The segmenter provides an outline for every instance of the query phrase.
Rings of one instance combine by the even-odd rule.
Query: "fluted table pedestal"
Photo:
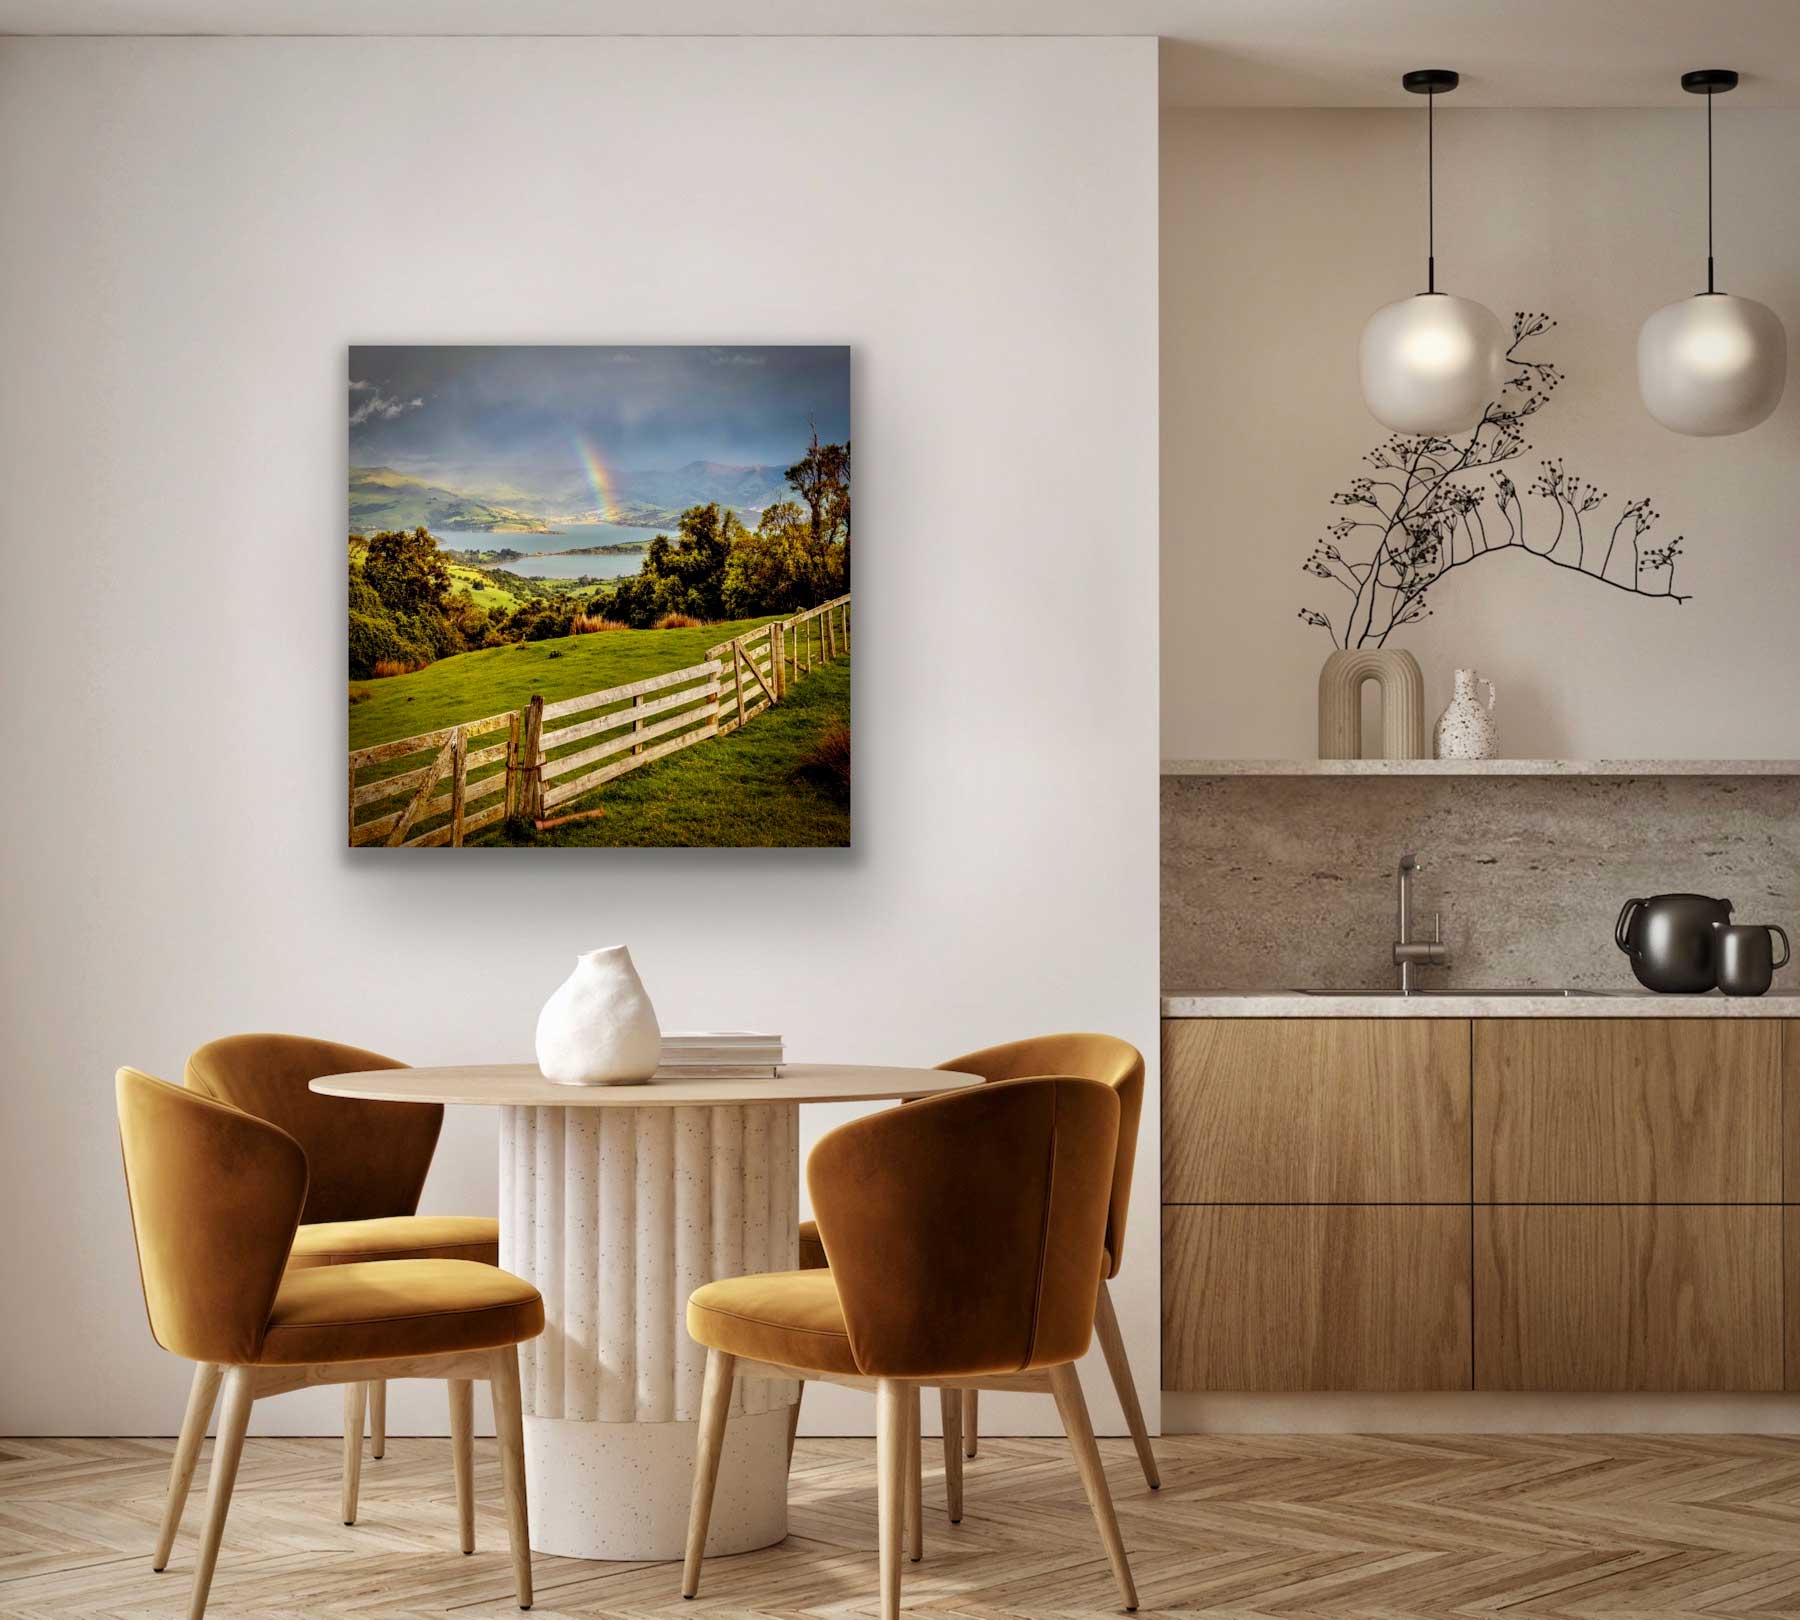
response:
[[[685,1332],[685,1299],[711,1279],[797,1265],[797,1106],[739,1104],[713,1107],[503,1108],[500,1133],[501,1265],[537,1285],[545,1300],[547,1331],[520,1348],[532,1546],[549,1554],[596,1559],[675,1559],[682,1555],[706,1353]],[[786,1437],[795,1384],[744,1380],[736,1393],[709,1544],[720,1555],[771,1545],[786,1535]]]
[[[685,1331],[686,1300],[695,1289],[717,1278],[796,1266],[800,1103],[910,1099],[962,1089],[978,1077],[935,1070],[788,1064],[769,1080],[659,1082],[637,1087],[563,1087],[546,1081],[529,1065],[443,1069],[396,1069],[332,1076],[311,1083],[321,1093],[378,1100],[499,1105],[500,1265],[536,1285],[545,1302],[546,1332],[519,1348],[531,1546],[546,1554],[608,1560],[678,1560],[683,1551],[705,1356]],[[785,1536],[788,1414],[799,1392],[789,1382],[738,1380],[707,1546],[723,1555],[769,1545]]]

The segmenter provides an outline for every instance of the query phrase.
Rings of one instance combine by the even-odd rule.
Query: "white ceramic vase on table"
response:
[[[651,1003],[626,947],[617,945],[584,953],[577,958],[575,969],[543,1006],[537,1023],[535,1045],[540,1070],[546,1078],[564,1085],[612,1085],[645,1082],[656,1072],[661,1052],[661,1032]]]
[[[685,1333],[685,1301],[696,1288],[716,1278],[797,1266],[800,1103],[920,1098],[979,1084],[979,1077],[936,1070],[784,1064],[772,1079],[672,1080],[641,1086],[570,1086],[548,1081],[530,1064],[395,1070],[328,1076],[311,1084],[323,1094],[385,1100],[499,1106],[500,1264],[540,1289],[547,1330],[519,1347],[532,1546],[547,1554],[591,1559],[670,1560],[683,1550],[706,1353]],[[786,1534],[787,1433],[797,1388],[785,1382],[738,1381],[708,1543],[715,1556],[771,1545]]]

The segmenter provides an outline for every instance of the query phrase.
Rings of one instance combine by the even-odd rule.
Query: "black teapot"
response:
[[[1666,993],[1700,993],[1716,988],[1714,925],[1729,926],[1734,903],[1693,894],[1668,894],[1627,900],[1615,926],[1615,942],[1629,956],[1635,977],[1649,990]]]

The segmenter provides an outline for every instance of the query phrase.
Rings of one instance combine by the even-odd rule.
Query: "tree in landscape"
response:
[[[432,536],[423,526],[410,531],[383,531],[368,538],[362,570],[364,581],[393,613],[417,613],[421,608],[440,607],[449,599],[452,578]]]
[[[807,585],[811,575],[810,558],[805,539],[804,515],[797,503],[782,500],[763,509],[756,529],[738,538],[726,562],[722,591],[725,613],[730,617],[744,617],[763,612],[786,613],[811,605]]]
[[[851,494],[850,490],[851,446],[848,440],[843,445],[821,444],[815,427],[812,431],[809,449],[800,461],[786,470],[786,477],[805,505],[808,524],[808,547],[815,571],[822,576],[833,545],[842,544],[841,591],[850,589]]]
[[[716,620],[724,615],[724,578],[733,546],[747,532],[735,513],[714,503],[687,508],[678,518],[676,538],[658,534],[650,542],[639,574],[621,579],[604,605],[612,616],[636,628],[647,628],[667,613],[680,613],[704,620]]]
[[[419,667],[438,658],[488,644],[495,638],[488,614],[476,604],[468,591],[455,591],[449,570],[429,532],[421,526],[411,531],[382,531],[363,540],[353,534],[349,554],[349,672],[352,678],[366,678],[377,673]]]
[[[762,510],[755,531],[747,529],[735,512],[714,502],[689,508],[679,516],[675,538],[659,535],[650,542],[639,574],[620,580],[607,597],[597,597],[591,607],[635,628],[648,628],[668,613],[684,614],[704,620],[799,611],[848,592],[851,527],[850,445],[820,444],[815,431],[806,455],[786,473],[800,500],[776,500]]]

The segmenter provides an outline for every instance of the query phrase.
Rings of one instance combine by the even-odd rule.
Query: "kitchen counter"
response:
[[[1478,992],[1402,996],[1398,994],[1306,994],[1288,990],[1249,992],[1203,991],[1166,992],[1161,999],[1164,1018],[1396,1018],[1419,1019],[1521,1018],[1591,1019],[1596,1018],[1701,1018],[1800,1019],[1800,994],[1769,994],[1759,997],[1726,997],[1716,993],[1700,995],[1661,995],[1645,992],[1521,995],[1484,995]]]

